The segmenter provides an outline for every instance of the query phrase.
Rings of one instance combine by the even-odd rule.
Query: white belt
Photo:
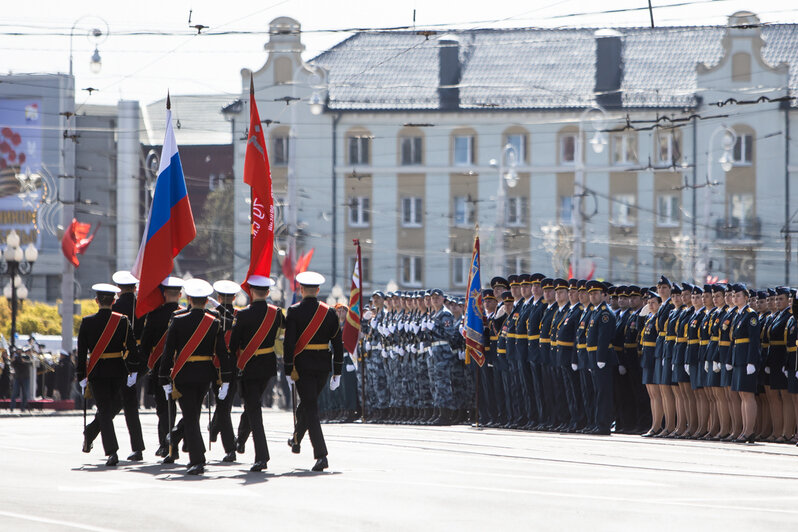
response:
[[[433,342],[431,345],[431,347],[447,346],[450,344],[446,341],[436,341],[438,342]]]

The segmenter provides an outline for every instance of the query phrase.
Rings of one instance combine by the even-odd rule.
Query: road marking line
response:
[[[12,518],[37,522],[46,524],[50,524],[64,527],[68,527],[97,532],[106,532],[113,531],[113,529],[98,527],[91,525],[84,524],[35,516],[4,511],[0,510],[0,516],[4,516]]]

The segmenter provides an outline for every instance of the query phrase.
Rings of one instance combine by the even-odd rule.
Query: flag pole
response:
[[[365,423],[366,411],[366,372],[365,368],[366,362],[366,356],[363,350],[363,344],[362,337],[358,339],[358,345],[361,356],[361,415],[361,421]],[[357,251],[357,261],[358,275],[360,287],[359,298],[359,308],[361,324],[361,330],[362,328],[362,321],[364,313],[362,302],[363,286],[363,278],[361,252],[359,239],[354,239],[354,243]]]

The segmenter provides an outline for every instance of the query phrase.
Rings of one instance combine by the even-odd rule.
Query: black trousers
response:
[[[268,461],[270,458],[264,429],[262,416],[261,397],[267,385],[268,379],[263,378],[261,379],[249,379],[241,381],[241,393],[244,403],[244,408],[249,430],[251,431],[255,448],[255,462]]]
[[[231,411],[237,386],[234,378],[229,384],[228,394],[224,400],[218,399],[219,384],[213,383],[213,390],[216,397],[216,408],[213,415],[210,426],[210,431],[212,435],[220,434],[223,446],[226,453],[234,452],[236,447],[236,442],[231,417]]]
[[[101,434],[104,451],[106,456],[116,453],[119,448],[112,420],[119,411],[118,405],[119,401],[120,387],[123,387],[125,378],[120,376],[116,378],[101,378],[90,381],[89,385],[97,407],[97,411],[94,419],[86,428],[84,434],[91,442],[96,438],[97,433]]]
[[[296,383],[297,391],[299,398],[299,404],[297,408],[296,418],[297,418],[294,437],[296,443],[301,443],[306,432],[308,433],[314,450],[314,458],[319,459],[324,457],[328,454],[319,419],[318,406],[318,397],[328,380],[329,372],[325,371],[316,371],[304,370],[299,375],[299,379]]]
[[[596,425],[600,431],[609,431],[612,423],[614,414],[613,405],[613,392],[614,394],[613,382],[614,374],[617,370],[617,366],[608,364],[602,369],[594,368],[591,373],[595,392],[595,413]]]
[[[173,399],[168,400],[171,404],[170,406],[167,401],[166,395],[162,387],[158,386],[153,395],[156,407],[156,413],[158,420],[158,431],[159,445],[163,446],[167,445],[166,438],[169,431],[169,427],[173,426],[176,415],[176,405]],[[171,405],[171,420],[169,417]]]
[[[205,463],[205,448],[200,426],[200,416],[202,412],[203,402],[205,396],[209,389],[209,383],[184,383],[180,385],[179,391],[182,395],[178,400],[182,414],[182,423],[183,435],[189,454],[189,460],[192,465]]]
[[[585,368],[578,370],[580,382],[583,410],[584,408],[585,420],[588,427],[595,428],[596,426],[596,419],[595,396],[593,381],[592,372]]]
[[[494,365],[493,372],[493,384],[494,402],[496,413],[495,421],[502,424],[507,423],[509,418],[507,414],[505,398],[506,392],[504,388],[503,371]]]
[[[130,387],[126,386],[125,377],[120,377],[121,381],[120,388],[111,400],[111,406],[113,410],[113,414],[112,418],[124,410],[125,419],[129,434],[132,452],[143,451],[145,447],[143,439],[138,407],[138,390],[137,386]],[[98,415],[94,420],[88,424],[84,433],[90,442],[93,442],[101,431]],[[117,447],[113,452],[119,449]]]

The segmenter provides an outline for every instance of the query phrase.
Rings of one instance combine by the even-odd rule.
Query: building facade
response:
[[[242,114],[235,133],[236,279],[247,270],[249,188],[242,183],[250,75],[265,128],[276,197],[290,217],[289,182],[295,182],[295,206],[300,250],[315,249],[313,267],[328,276],[330,285],[348,286],[356,237],[362,244],[366,286],[383,288],[392,281],[402,288],[438,286],[454,291],[465,288],[475,226],[480,226],[484,276],[534,270],[648,284],[661,274],[699,282],[708,277],[736,279],[756,286],[790,282],[791,233],[796,227],[795,141],[789,135],[795,130],[798,51],[798,26],[761,24],[752,12],[732,14],[726,27],[625,28],[617,30],[475,30],[433,35],[408,32],[360,33],[305,63],[299,22],[289,18],[272,21],[266,61],[258,71],[242,70]],[[312,113],[319,100],[325,102],[321,114]]]

